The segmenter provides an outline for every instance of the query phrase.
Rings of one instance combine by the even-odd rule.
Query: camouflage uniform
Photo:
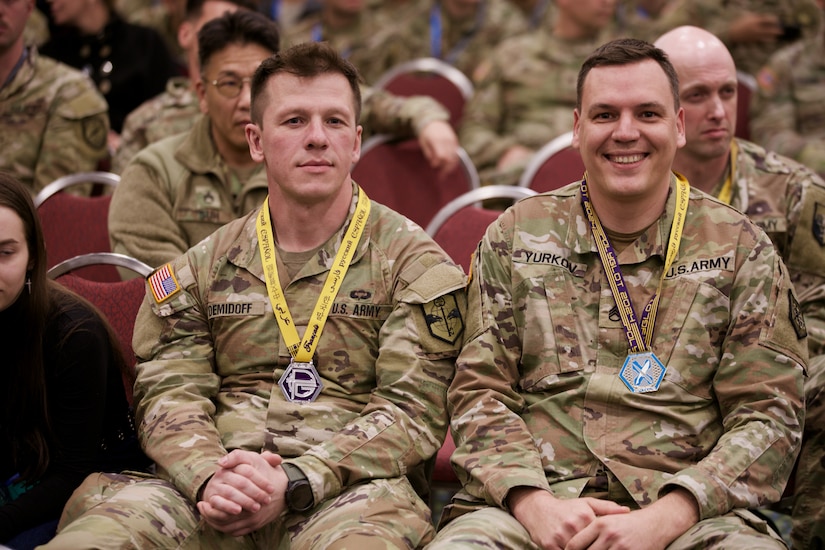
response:
[[[123,129],[121,145],[113,160],[113,170],[120,174],[131,159],[144,147],[159,140],[188,130],[200,113],[197,95],[190,87],[189,81],[184,78],[175,78],[170,80],[165,92],[144,103],[127,118]],[[368,86],[362,86],[362,104],[361,123],[364,127],[364,138],[373,133],[389,134],[401,138],[415,137],[428,123],[437,120],[449,121],[449,113],[442,105],[432,98],[425,96],[400,97]]]
[[[814,0],[729,0],[722,2],[718,0],[679,0],[673,5],[667,7],[665,13],[652,25],[650,37],[657,37],[674,28],[684,25],[691,25],[703,28],[718,36],[729,49],[738,70],[754,75],[768,60],[776,50],[792,42],[780,40],[775,42],[749,43],[731,43],[728,34],[730,23],[746,11],[776,14],[783,24],[798,26],[803,37],[811,37],[815,35],[821,23],[821,11]]]
[[[44,13],[39,8],[35,7],[30,14],[25,24],[23,39],[24,44],[29,45],[41,46],[49,40],[50,36],[48,19]]]
[[[421,2],[419,6],[408,18],[401,20],[396,19],[395,24],[376,33],[369,43],[371,57],[368,63],[358,67],[366,81],[372,83],[386,71],[403,62],[422,57],[439,57],[459,69],[471,79],[478,65],[493,53],[504,39],[526,32],[528,23],[522,14],[506,0],[482,0],[479,6],[479,16],[465,21],[456,22],[451,20],[445,12],[441,10],[442,39],[441,56],[435,55],[431,48],[431,29],[430,18],[434,0]]]
[[[107,135],[109,128],[106,103],[91,80],[78,71],[38,53],[36,47],[28,47],[28,56],[11,82],[0,89],[0,168],[12,173],[32,190],[33,195],[46,185],[59,177],[78,172],[94,170],[99,161],[107,157]]]
[[[737,139],[736,169],[731,205],[743,212],[768,234],[784,261],[799,297],[800,305],[806,319],[810,360],[805,388],[807,409],[805,429],[794,491],[796,498],[793,535],[796,548],[808,548],[815,524],[825,527],[825,511],[821,505],[825,500],[825,441],[822,431],[825,424],[825,403],[819,395],[825,385],[825,271],[825,182],[808,168],[750,142]]]
[[[448,396],[457,448],[452,461],[465,488],[441,516],[449,520],[471,510],[491,506],[505,510],[509,489],[522,486],[548,490],[561,499],[596,494],[635,508],[651,505],[667,490],[679,487],[695,496],[701,521],[676,542],[675,547],[705,547],[717,532],[742,531],[741,522],[758,523],[746,509],[779,500],[800,446],[804,414],[802,387],[806,357],[805,327],[785,268],[767,236],[741,214],[698,191],[692,191],[677,259],[665,276],[651,347],[667,369],[658,392],[632,394],[618,377],[629,350],[626,336],[581,204],[578,183],[553,192],[521,200],[489,227],[478,251],[468,295],[467,335]],[[660,276],[676,201],[672,186],[664,215],[617,257],[636,311],[651,298]],[[474,531],[467,535],[488,541],[497,536],[529,537],[514,517],[494,532]],[[442,540],[450,541],[474,513],[447,524]],[[765,539],[772,547],[782,542]]]
[[[318,41],[325,41],[330,43],[341,56],[347,59],[357,67],[360,73],[365,65],[375,53],[369,49],[366,39],[374,33],[375,25],[375,18],[372,11],[365,8],[361,13],[353,25],[340,29],[331,29],[322,23],[322,12],[317,12],[298,22],[284,33],[282,41],[282,48],[286,49],[300,43]]]
[[[421,547],[433,534],[427,507],[411,490],[409,481],[438,450],[447,432],[446,393],[461,343],[463,322],[454,316],[450,333],[432,319],[434,303],[444,299],[457,314],[465,312],[464,275],[420,228],[375,202],[352,264],[337,295],[318,346],[316,366],[324,384],[316,402],[302,405],[286,401],[277,383],[290,361],[268,298],[256,234],[254,213],[230,223],[171,264],[181,290],[159,306],[149,291],[138,316],[134,341],[139,363],[136,386],[137,418],[141,443],[158,466],[159,477],[171,483],[120,478],[131,490],[121,500],[102,503],[90,490],[87,501],[77,492],[65,515],[99,504],[60,534],[52,548],[67,548],[107,536],[105,547],[171,547],[173,540],[194,548],[289,548],[282,538],[286,527],[293,548],[327,548],[325,541],[348,531],[365,533],[360,542],[367,548]],[[317,506],[306,515],[290,514],[247,537],[234,540],[199,524],[192,505],[200,490],[217,468],[216,461],[231,449],[270,450],[286,458],[309,478]],[[332,236],[283,290],[300,335],[304,331],[344,231]],[[374,510],[364,504],[367,497],[374,500]]]
[[[137,153],[148,145],[160,140],[189,130],[200,112],[197,94],[193,90],[189,79],[185,77],[174,77],[168,81],[164,92],[145,102],[129,114],[125,120],[121,135],[121,143],[112,160],[112,170],[117,173],[122,173],[126,166]]]
[[[754,140],[768,148],[795,159],[809,167],[825,177],[825,32],[821,32],[814,41],[799,43],[777,52],[757,75],[758,91],[752,104],[750,129]]]
[[[201,116],[191,131],[158,142],[140,152],[126,168],[112,198],[109,213],[109,230],[113,251],[134,257],[152,266],[158,266],[175,258],[223,225],[260,205],[267,193],[267,180],[263,165],[259,165],[245,182],[234,182],[212,140],[210,132],[210,118]]]
[[[484,76],[477,82],[474,95],[465,107],[460,132],[460,141],[479,171],[483,184],[515,185],[528,160],[500,172],[495,169],[497,161],[511,146],[520,145],[536,150],[552,139],[571,130],[573,126],[573,113],[576,103],[576,81],[582,62],[605,38],[575,42],[558,39],[543,28],[532,33],[505,41],[493,57],[480,71]]]

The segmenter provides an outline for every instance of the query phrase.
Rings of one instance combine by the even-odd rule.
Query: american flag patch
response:
[[[170,264],[167,264],[157,270],[149,277],[148,282],[152,290],[156,302],[160,303],[167,299],[180,290],[177,280],[172,272]]]

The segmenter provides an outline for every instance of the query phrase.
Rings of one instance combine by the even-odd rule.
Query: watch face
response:
[[[291,509],[298,512],[303,512],[313,507],[314,499],[309,482],[305,480],[290,482],[288,490],[288,504]]]

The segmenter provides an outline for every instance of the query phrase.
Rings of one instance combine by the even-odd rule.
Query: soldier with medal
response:
[[[619,39],[601,46],[586,59],[578,75],[573,144],[580,150],[586,170],[581,181],[518,202],[490,225],[477,251],[468,292],[465,342],[448,395],[452,431],[457,446],[452,461],[464,486],[444,511],[432,549],[483,548],[601,549],[786,548],[777,533],[751,510],[780,499],[799,450],[804,418],[802,383],[807,365],[806,333],[786,267],[766,234],[741,213],[697,190],[670,169],[676,152],[686,141],[676,73],[664,52],[641,40]]]
[[[269,196],[259,209],[226,225],[148,278],[148,296],[138,316],[134,344],[139,360],[135,395],[137,424],[142,446],[159,467],[157,480],[106,474],[90,477],[74,497],[52,548],[77,548],[99,543],[109,547],[172,548],[423,548],[435,535],[427,502],[427,461],[434,457],[447,434],[446,394],[464,336],[466,276],[417,225],[368,197],[350,177],[350,169],[361,153],[360,96],[357,70],[326,44],[305,43],[264,60],[251,80],[251,111],[245,127],[252,157],[266,166]]]

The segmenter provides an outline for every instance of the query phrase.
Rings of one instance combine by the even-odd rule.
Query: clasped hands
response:
[[[682,489],[676,489],[649,506],[635,511],[610,501],[587,497],[562,500],[541,489],[517,488],[512,490],[508,500],[512,514],[528,531],[534,543],[544,550],[603,550],[661,550],[699,520],[698,508],[691,494]]]
[[[288,480],[281,465],[282,459],[279,455],[266,451],[260,453],[241,450],[234,450],[218,461],[219,469],[207,483],[197,507],[205,521],[216,530],[234,536],[243,536],[260,528],[279,517],[286,508],[285,495]]]

